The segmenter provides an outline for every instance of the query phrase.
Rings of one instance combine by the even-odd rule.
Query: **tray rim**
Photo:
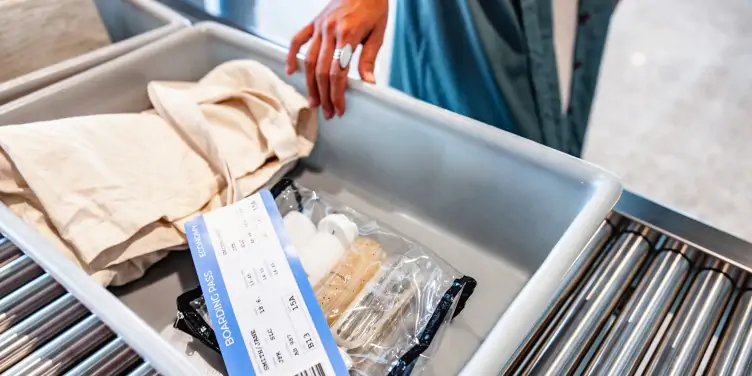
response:
[[[581,183],[591,185],[590,198],[540,266],[497,322],[463,369],[461,375],[493,374],[500,371],[532,328],[567,272],[609,211],[614,207],[622,192],[621,183],[614,175],[592,164],[476,121],[417,100],[390,88],[372,86],[350,78],[349,83],[350,90],[407,112],[420,111],[425,118],[436,120],[439,126],[491,143],[534,164],[556,167]],[[49,243],[17,217],[4,205],[0,205],[0,230],[42,266],[126,341],[161,373],[169,375],[191,375],[184,367],[192,367],[187,361],[165,342],[132,311],[56,251]],[[168,45],[181,43],[204,34],[251,49],[283,62],[287,50],[260,38],[217,23],[202,22],[132,52],[14,101],[0,107],[0,115],[16,108],[80,83],[136,59],[146,57]],[[108,309],[97,308],[105,301]]]

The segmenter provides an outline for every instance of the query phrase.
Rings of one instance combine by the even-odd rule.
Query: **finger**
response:
[[[341,60],[332,60],[329,73],[330,81],[330,94],[335,113],[341,117],[344,113],[346,108],[345,94],[347,83],[347,78],[350,67],[350,61],[344,61],[348,64],[343,69]],[[354,46],[351,41],[343,41],[338,41],[337,49],[341,49],[346,45]],[[349,57],[343,56],[344,57],[349,59]]]
[[[316,76],[316,67],[320,51],[321,41],[321,34],[317,31],[313,37],[304,61],[306,78],[306,82],[309,98],[309,103],[311,107],[315,107],[320,104],[320,100]]]
[[[302,29],[293,37],[288,54],[287,59],[286,70],[288,75],[291,75],[297,68],[297,55],[304,44],[310,40],[314,33],[314,27],[312,23]]]
[[[351,47],[349,55],[344,54],[339,57],[341,59],[333,60],[330,69],[330,82],[331,98],[335,113],[340,117],[344,114],[346,107],[345,93],[347,85],[347,79],[351,61],[353,50],[359,43],[363,39],[364,33],[360,31],[341,25],[337,31],[337,48],[341,51],[347,46]],[[345,65],[344,69],[342,66],[343,62]]]
[[[375,64],[378,53],[383,43],[386,23],[385,19],[382,25],[377,25],[371,33],[363,43],[363,45],[358,66],[359,73],[362,80],[369,83],[375,83],[374,71],[375,69]]]
[[[330,95],[330,81],[329,74],[335,48],[336,44],[336,34],[332,22],[325,26],[322,32],[322,43],[316,69],[316,80],[318,88],[320,102],[326,119],[331,119],[334,115],[334,109]]]

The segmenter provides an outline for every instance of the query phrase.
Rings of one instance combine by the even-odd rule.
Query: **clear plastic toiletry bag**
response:
[[[351,375],[367,376],[386,375],[418,375],[430,358],[433,345],[441,341],[443,327],[459,314],[476,286],[475,279],[463,275],[431,251],[384,225],[315,191],[306,188],[289,179],[283,179],[271,189],[284,223],[285,231],[295,248]],[[214,350],[219,351],[200,288],[182,294],[178,299],[178,317],[174,326],[192,335]]]

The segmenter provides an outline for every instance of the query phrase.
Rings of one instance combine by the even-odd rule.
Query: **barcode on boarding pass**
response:
[[[312,367],[297,374],[294,376],[327,376],[321,363],[318,363]]]

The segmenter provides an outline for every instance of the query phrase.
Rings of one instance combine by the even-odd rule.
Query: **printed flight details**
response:
[[[252,375],[277,376],[292,376],[310,374],[325,376],[347,375],[347,371],[306,275],[284,231],[282,218],[270,193],[262,191],[236,203],[201,216],[185,224],[190,248],[208,310],[229,376]]]

